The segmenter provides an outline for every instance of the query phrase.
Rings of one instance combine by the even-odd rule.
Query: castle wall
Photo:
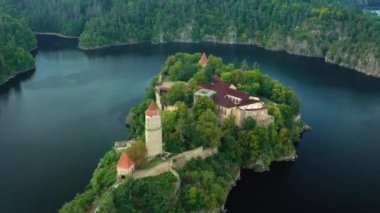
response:
[[[157,86],[156,85],[155,90],[156,103],[159,109],[162,109],[161,98],[160,92],[160,88]]]
[[[235,118],[235,125],[240,126],[238,127],[242,127],[242,111],[240,109],[236,108],[233,109],[233,114]]]
[[[250,117],[254,118],[256,120],[257,124],[263,125],[267,127],[268,126],[272,123],[274,122],[274,117],[268,114],[268,109],[264,108],[259,110],[248,111],[240,110],[242,115],[241,118],[241,124],[246,118]]]
[[[200,157],[200,158],[204,159],[217,153],[218,153],[218,147],[212,148],[203,149],[203,146],[200,147],[196,148],[195,149],[184,152],[176,156],[171,159],[173,162],[173,167],[177,169],[182,168],[186,165],[187,162],[194,158]]]
[[[217,109],[220,122],[221,122],[226,118],[228,118],[232,113],[233,115],[233,108],[226,108],[222,106],[218,106],[217,104]]]

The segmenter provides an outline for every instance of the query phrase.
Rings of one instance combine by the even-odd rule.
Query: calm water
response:
[[[271,212],[325,212],[330,210],[350,212],[380,211],[380,203],[378,199],[380,192],[380,139],[380,80],[367,77],[346,69],[324,63],[320,60],[299,57],[268,51],[253,47],[225,45],[197,44],[140,45],[87,52],[76,51],[74,42],[45,37],[36,58],[37,68],[35,72],[23,76],[2,89],[0,96],[0,212],[55,212],[64,202],[69,200],[86,186],[99,159],[112,146],[114,141],[126,138],[126,132],[123,125],[125,116],[131,107],[142,100],[147,85],[153,76],[159,72],[160,67],[168,55],[178,51],[192,52],[203,51],[221,56],[226,61],[247,59],[252,64],[256,61],[260,63],[262,71],[295,90],[301,101],[303,119],[313,127],[313,131],[305,134],[298,148],[299,159],[294,163],[275,164],[269,173],[257,174],[246,170],[242,171],[242,178],[229,196],[226,206],[231,212],[249,208],[256,211],[265,210]]]
[[[368,6],[363,8],[364,10],[365,11],[373,13],[375,13],[380,16],[380,6],[375,6],[376,5],[372,6]]]
[[[372,13],[375,13],[380,16],[380,10],[365,10]]]

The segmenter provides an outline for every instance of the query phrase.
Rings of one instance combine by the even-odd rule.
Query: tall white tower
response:
[[[155,102],[151,102],[150,106],[148,108],[145,112],[145,137],[148,156],[148,160],[156,156],[157,155],[162,153],[162,133],[161,120],[160,111]]]

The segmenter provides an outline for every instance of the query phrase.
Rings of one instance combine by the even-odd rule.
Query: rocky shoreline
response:
[[[273,162],[294,162],[297,158],[298,157],[296,153],[295,153],[292,155],[284,156],[277,159]],[[241,176],[241,171],[240,169],[238,173],[235,177],[234,180],[230,182],[229,191],[230,192],[233,187],[236,186],[237,181],[240,180]],[[302,134],[308,131],[311,131],[311,127],[309,125],[305,124],[302,128],[300,132],[299,139],[302,137]],[[225,209],[225,203],[223,206],[214,211],[216,213],[221,212],[225,212],[229,209]],[[262,170],[258,171],[254,171],[257,172],[268,172],[270,171],[269,167],[263,167]],[[244,169],[252,169],[255,167],[248,166],[248,167]],[[300,141],[296,141],[294,142],[298,142]],[[227,201],[227,198],[226,199]]]
[[[35,35],[39,35],[54,36],[67,39],[79,39],[79,36],[71,36],[58,33],[52,32],[34,32]]]
[[[215,213],[222,212],[227,212],[228,209],[225,208],[225,204],[227,200],[229,194],[233,187],[236,186],[237,181],[240,180],[241,176],[241,172],[239,169],[239,171],[233,180],[230,182],[229,187],[229,191],[224,203],[222,206],[214,211]]]

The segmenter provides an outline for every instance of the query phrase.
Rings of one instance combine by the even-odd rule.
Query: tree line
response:
[[[378,75],[379,69],[376,65],[380,62],[380,18],[374,14],[363,12],[361,6],[357,6],[365,1],[341,0],[260,0],[223,1],[215,0],[179,0],[175,1],[157,0],[53,0],[0,0],[0,11],[23,20],[35,31],[51,31],[71,35],[80,36],[80,46],[86,48],[100,47],[112,45],[140,42],[201,41],[205,40],[214,41],[224,41],[255,44],[269,49],[282,50],[301,55],[322,57],[331,62],[347,66],[361,70],[369,74]]]

